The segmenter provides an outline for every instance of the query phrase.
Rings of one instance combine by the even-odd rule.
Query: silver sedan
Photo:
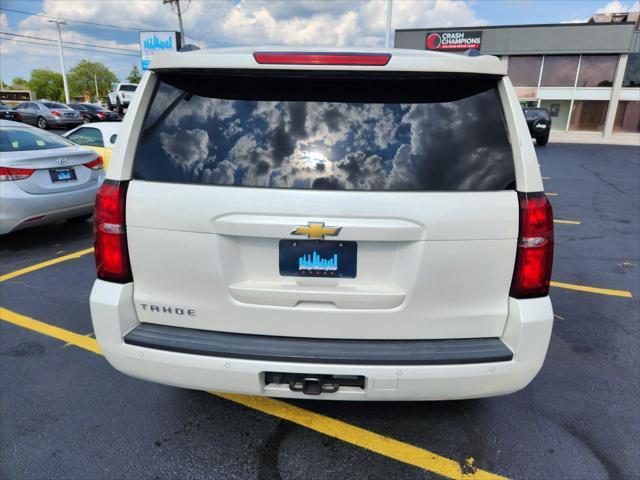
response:
[[[21,229],[65,219],[87,220],[92,214],[96,192],[104,177],[102,158],[93,151],[76,145],[52,133],[12,121],[0,120],[0,235]]]
[[[13,109],[21,114],[23,122],[44,129],[56,127],[64,128],[77,126],[83,123],[80,113],[61,103],[49,101],[32,101],[20,103]]]

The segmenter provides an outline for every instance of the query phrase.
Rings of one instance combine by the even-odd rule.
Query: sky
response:
[[[135,63],[139,65],[139,30],[178,30],[178,16],[161,0],[0,0],[0,39],[0,77],[5,83],[16,77],[28,78],[32,69],[43,68],[60,71],[56,27],[46,16],[64,18],[67,24],[62,27],[62,38],[65,43],[65,62],[67,71],[82,59],[103,62],[123,81]],[[387,0],[190,0],[181,0],[185,33],[189,42],[206,47],[253,45],[299,45],[370,47],[384,46]],[[636,0],[394,0],[392,28],[430,28],[460,26],[576,22],[586,21],[595,13],[638,11],[640,7]],[[92,25],[77,21],[103,24]]]

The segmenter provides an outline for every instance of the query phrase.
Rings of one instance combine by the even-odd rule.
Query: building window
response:
[[[574,101],[569,128],[574,131],[593,131],[602,132],[606,117],[608,101]]]
[[[580,64],[580,70],[578,76],[577,87],[609,87],[613,86],[618,56],[616,55],[583,55]]]
[[[613,128],[614,132],[621,132],[640,133],[640,101],[619,101]]]
[[[508,62],[508,74],[514,86],[537,87],[539,78],[542,61],[542,56],[510,56]]]
[[[568,100],[542,100],[540,106],[549,110],[551,121],[551,131],[565,131],[569,117],[570,101]]]
[[[545,56],[541,82],[541,87],[573,87],[575,83],[579,57],[575,55],[555,55],[551,56]]]
[[[624,87],[640,87],[640,53],[634,53],[628,55],[628,59],[622,85]]]

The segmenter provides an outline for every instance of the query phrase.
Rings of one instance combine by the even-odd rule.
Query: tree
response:
[[[116,82],[117,78],[108,67],[101,63],[82,60],[68,72],[68,80],[71,97],[86,95],[93,98],[96,94],[96,89],[95,85],[97,81],[99,96],[98,100],[104,97],[110,90],[112,82]]]
[[[64,93],[62,74],[46,69],[35,69],[31,71],[28,87],[35,93],[36,98],[53,100],[58,101],[63,101]]]
[[[28,81],[20,77],[14,77],[11,82],[11,86],[16,89],[23,89],[28,88]]]
[[[137,84],[140,82],[141,78],[141,74],[136,64],[134,64],[131,70],[127,79],[130,83],[133,83]]]

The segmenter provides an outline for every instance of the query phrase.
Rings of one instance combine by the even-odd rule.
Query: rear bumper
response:
[[[348,363],[330,363],[329,359],[301,362],[299,356],[290,359],[247,356],[239,359],[228,352],[218,350],[212,355],[202,353],[198,354],[148,347],[170,340],[152,329],[140,327],[133,305],[133,284],[120,285],[97,280],[91,293],[91,311],[96,337],[105,356],[115,369],[135,377],[164,384],[193,389],[293,398],[310,398],[352,400],[439,400],[473,398],[508,394],[524,388],[540,370],[545,357],[552,329],[553,317],[550,298],[522,300],[510,299],[509,317],[500,343],[513,354],[511,360],[487,358],[470,363],[454,363],[408,364],[399,360],[388,364],[358,364],[355,359]],[[277,372],[322,375],[352,375],[365,377],[365,388],[345,387],[334,393],[326,393],[311,397],[290,390],[287,385],[273,384],[265,385],[264,372]],[[141,338],[146,338],[147,346],[141,346]],[[140,337],[140,333],[145,331],[150,335]],[[493,341],[493,347],[500,346]]]
[[[452,365],[509,361],[514,357],[510,349],[498,338],[435,340],[363,340],[345,339],[341,340],[254,335],[209,331],[142,323],[124,336],[125,344],[160,350],[206,356],[265,361],[307,363],[361,365]]]
[[[3,182],[0,191],[0,234],[5,234],[16,230],[49,223],[60,220],[84,215],[92,213],[96,193],[102,178],[102,173],[99,180],[90,186],[80,190],[47,194],[28,194],[12,181]],[[35,220],[30,220],[38,217],[42,217]]]
[[[47,121],[50,127],[54,127],[77,126],[83,123],[82,118],[69,118],[47,117]]]

